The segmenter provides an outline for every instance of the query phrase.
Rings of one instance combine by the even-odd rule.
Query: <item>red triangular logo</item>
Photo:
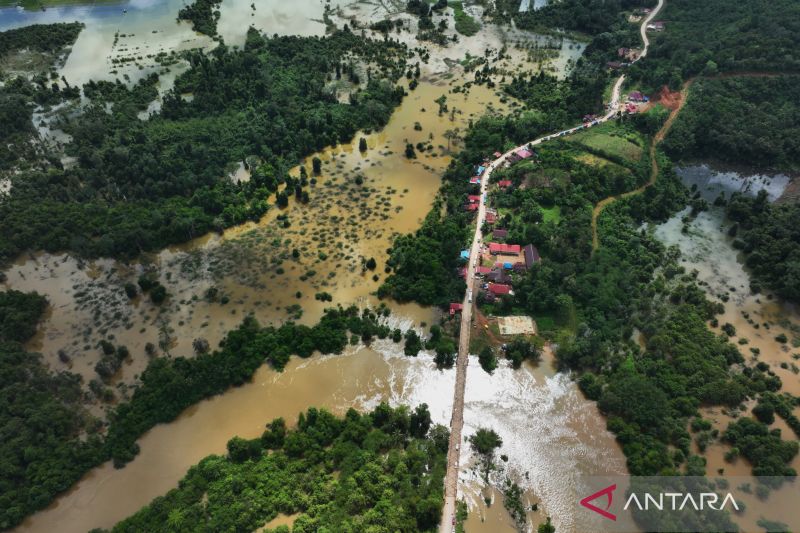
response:
[[[599,491],[580,500],[580,505],[581,505],[599,514],[605,518],[616,521],[616,516],[607,510],[611,507],[613,499],[613,492],[617,487],[616,483],[609,486]],[[589,502],[606,495],[607,503],[604,509],[600,508]]]

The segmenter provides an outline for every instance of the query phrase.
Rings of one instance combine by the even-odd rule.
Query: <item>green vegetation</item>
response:
[[[153,80],[146,79],[126,93],[122,87],[97,84],[92,92],[95,99],[80,116],[64,120],[63,129],[73,137],[65,151],[77,158],[77,167],[63,170],[55,163],[45,170],[14,175],[11,195],[0,204],[0,261],[6,261],[28,248],[41,248],[52,251],[71,250],[86,256],[136,257],[139,253],[261,217],[269,207],[271,197],[282,185],[297,185],[286,174],[301,158],[325,146],[350,140],[359,128],[380,129],[404,94],[392,83],[405,72],[405,48],[390,42],[371,41],[342,30],[325,38],[275,37],[266,39],[251,29],[242,50],[220,45],[207,56],[196,50],[186,54],[192,68],[177,78],[175,88],[164,96],[161,112],[142,122],[137,114]],[[250,157],[258,163],[249,182],[236,184],[224,178],[232,165]],[[349,104],[338,103],[335,92],[326,88],[329,80],[339,79],[344,72],[353,88]],[[366,62],[370,69],[368,79],[361,81],[351,64]],[[181,98],[185,92],[195,95],[191,101]],[[110,113],[106,112],[108,101],[114,102]]]
[[[798,442],[794,441],[788,442],[781,439],[781,429],[770,430],[765,424],[750,418],[743,418],[730,424],[724,434],[724,439],[739,450],[739,452],[753,464],[753,475],[758,476],[796,476],[796,472],[786,465],[798,454]]]
[[[37,354],[27,353],[19,343],[27,341],[33,334],[46,306],[46,299],[34,293],[24,294],[16,291],[0,292],[0,412],[0,530],[14,527],[27,515],[46,506],[56,494],[70,487],[87,470],[102,460],[102,442],[96,433],[98,424],[84,410],[79,376],[65,372],[56,374],[48,371]]]
[[[45,58],[41,69],[32,67],[29,76],[6,79],[6,74],[0,70],[0,78],[4,83],[0,90],[0,179],[7,173],[13,174],[12,170],[20,170],[47,164],[47,159],[37,141],[38,135],[32,121],[34,105],[49,106],[67,99],[80,97],[79,88],[66,85],[62,87],[52,81],[54,72],[43,72],[53,66],[57,55],[66,47],[72,45],[83,27],[81,23],[60,23],[47,25],[36,25],[0,32],[0,60],[6,59],[16,52],[26,49],[44,54]]]
[[[220,17],[219,6],[222,0],[194,0],[194,2],[182,8],[178,14],[178,20],[185,20],[191,22],[194,30],[200,33],[213,37],[217,35],[217,23]]]
[[[480,29],[480,24],[463,10],[463,2],[459,1],[455,2],[448,2],[448,6],[454,9],[455,27],[456,31],[461,34],[467,36],[475,35]]]
[[[699,79],[693,85],[686,105],[679,115],[663,145],[665,151],[674,157],[696,159],[710,156],[714,159],[729,163],[744,164],[761,168],[765,167],[792,170],[800,169],[800,145],[797,141],[800,136],[800,105],[794,95],[800,80],[800,76],[781,76],[777,77],[739,77],[708,79]]]
[[[792,0],[756,0],[731,4],[725,0],[708,0],[701,2],[690,0],[671,0],[665,3],[664,12],[657,17],[667,22],[665,31],[651,34],[651,45],[647,57],[631,68],[631,76],[642,80],[652,88],[666,84],[677,90],[681,81],[702,73],[713,75],[719,72],[750,71],[800,72],[800,60],[794,52],[800,44],[800,4]]]
[[[793,203],[775,205],[769,203],[765,191],[760,191],[756,199],[739,194],[732,196],[727,207],[727,216],[739,225],[734,246],[743,250],[747,256],[745,262],[751,272],[751,286],[757,293],[762,287],[774,290],[779,296],[794,302],[800,302],[800,205]]]
[[[246,382],[265,361],[281,370],[293,354],[308,358],[316,351],[323,353],[340,353],[347,345],[350,334],[368,344],[375,338],[386,338],[392,333],[389,327],[379,323],[379,315],[367,309],[360,313],[356,307],[329,309],[317,325],[310,327],[289,322],[279,327],[262,327],[251,317],[246,318],[241,326],[227,335],[219,350],[207,353],[203,349],[193,358],[178,357],[153,359],[143,374],[130,402],[119,404],[112,413],[105,438],[98,436],[99,423],[83,412],[80,377],[69,373],[51,374],[40,363],[38,355],[26,353],[14,340],[23,341],[32,333],[45,305],[44,299],[36,294],[26,295],[14,291],[0,294],[0,314],[13,328],[7,337],[0,338],[0,433],[5,436],[0,445],[1,466],[6,474],[0,480],[0,527],[12,527],[28,514],[49,504],[55,496],[73,484],[89,469],[109,459],[118,467],[133,459],[138,452],[137,438],[156,424],[171,421],[192,404]],[[112,376],[121,361],[128,356],[127,349],[104,342],[101,346],[105,354],[98,372],[105,377]],[[425,413],[421,411],[411,416],[412,421],[423,418]],[[82,433],[88,433],[88,439],[81,438]]]
[[[0,32],[0,58],[12,52],[23,49],[30,49],[42,52],[59,52],[63,47],[73,45],[84,25],[78,22],[70,23],[38,24]]]
[[[633,132],[620,130],[616,124],[607,123],[576,134],[566,138],[567,141],[577,143],[591,153],[622,165],[629,164],[630,161],[640,161],[643,150],[641,138]]]
[[[27,294],[14,290],[4,292],[0,292],[0,342],[12,341],[22,343],[26,341],[35,334],[37,323],[47,307],[47,302],[45,298],[35,293]]]
[[[654,0],[614,0],[599,2],[591,0],[563,0],[556,2],[549,2],[538,10],[530,9],[525,12],[519,12],[519,3],[512,0],[501,0],[498,4],[498,10],[502,19],[512,17],[519,28],[537,31],[551,31],[555,29],[565,29],[593,35],[607,32],[615,27],[626,23],[626,19],[622,11],[629,10],[639,7],[653,7],[658,3]]]
[[[310,327],[289,322],[279,327],[261,327],[254,318],[248,316],[237,329],[228,333],[219,350],[189,358],[180,357],[154,359],[140,377],[141,384],[137,388],[130,402],[121,404],[113,414],[106,441],[107,450],[117,466],[123,465],[134,458],[138,451],[136,440],[146,431],[155,425],[173,420],[186,408],[203,399],[223,392],[232,386],[240,386],[249,380],[257,369],[266,362],[278,369],[283,369],[293,353],[305,358],[318,351],[324,354],[339,353],[348,345],[348,331],[369,344],[375,337],[386,338],[392,333],[388,326],[378,324],[378,315],[366,308],[361,315],[356,307],[328,309],[318,324]]]
[[[443,306],[452,301],[461,301],[465,286],[463,280],[453,275],[460,263],[459,254],[467,242],[469,230],[465,215],[457,215],[443,217],[439,214],[440,208],[434,207],[427,216],[419,230],[413,234],[399,236],[393,244],[387,264],[393,270],[378,290],[379,297],[389,296],[399,301],[416,301],[424,305],[436,305]]]
[[[209,456],[191,469],[180,485],[113,528],[115,532],[161,531],[165,525],[180,531],[253,531],[280,515],[297,515],[292,527],[295,532],[330,531],[431,531],[437,528],[441,514],[448,434],[443,426],[431,427],[430,417],[424,404],[411,413],[405,406],[395,410],[382,403],[371,413],[362,415],[351,408],[343,418],[337,418],[325,411],[312,408],[300,415],[296,429],[287,429],[282,418],[270,423],[261,438],[246,440],[236,437],[228,442],[228,457]]]

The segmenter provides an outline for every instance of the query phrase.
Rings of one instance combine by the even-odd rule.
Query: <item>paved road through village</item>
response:
[[[488,164],[480,183],[480,199],[476,222],[476,228],[469,251],[470,253],[465,276],[468,288],[464,298],[460,329],[458,356],[456,362],[456,377],[453,408],[451,416],[447,471],[445,478],[445,499],[439,533],[448,533],[454,530],[458,482],[460,447],[462,440],[464,397],[468,362],[473,300],[472,292],[474,284],[475,267],[483,237],[481,228],[485,219],[486,211],[486,193],[492,172],[507,161],[508,157],[515,151],[521,148],[535,146],[554,137],[573,133],[581,129],[581,125],[576,127],[542,137],[508,151]],[[605,122],[617,117],[620,100],[620,92],[626,76],[622,73],[616,81],[613,87],[607,114],[596,122]],[[645,56],[650,43],[646,33],[646,27],[663,7],[665,0],[659,0],[657,5],[642,22],[640,32],[644,46],[638,59]]]

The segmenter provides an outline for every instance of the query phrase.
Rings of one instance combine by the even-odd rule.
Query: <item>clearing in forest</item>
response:
[[[634,139],[631,138],[632,134],[626,134],[613,124],[604,124],[576,134],[567,138],[569,142],[575,143],[601,155],[607,155],[613,158],[618,158],[635,161],[639,161],[642,157],[643,149],[641,145],[636,143]]]

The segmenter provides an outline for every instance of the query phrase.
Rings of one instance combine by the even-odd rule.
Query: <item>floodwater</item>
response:
[[[264,324],[293,320],[314,324],[329,304],[316,297],[328,292],[334,304],[376,305],[374,292],[383,280],[388,248],[396,235],[416,230],[429,210],[440,185],[440,175],[461,143],[456,137],[449,146],[444,134],[464,135],[469,122],[488,112],[506,113],[512,103],[483,85],[452,93],[467,78],[458,62],[510,45],[502,69],[531,69],[526,51],[513,49],[534,34],[485,25],[479,34],[447,48],[429,46],[432,60],[424,66],[419,86],[406,97],[382,132],[359,132],[353,143],[331,147],[316,155],[324,162],[320,176],[312,176],[310,157],[303,165],[316,182],[308,188],[311,201],[304,206],[291,197],[288,209],[273,208],[262,220],[196,239],[128,263],[105,259],[85,261],[66,254],[31,253],[19,258],[7,271],[3,289],[35,290],[47,296],[52,305],[29,349],[41,352],[52,370],[69,370],[83,376],[85,385],[97,376],[93,368],[100,354],[96,344],[102,337],[129,348],[131,355],[111,384],[123,400],[149,361],[144,345],[158,345],[157,354],[192,355],[192,340],[203,337],[213,347],[250,312]],[[292,360],[282,374],[263,366],[250,383],[189,408],[175,422],[156,427],[140,439],[141,454],[121,471],[107,464],[93,470],[49,508],[27,519],[19,531],[78,531],[111,526],[176,485],[188,468],[210,453],[223,453],[231,436],[257,437],[267,422],[280,415],[291,421],[309,406],[326,407],[339,414],[351,407],[368,409],[382,400],[412,405],[427,402],[436,423],[449,423],[454,372],[435,370],[430,354],[407,359],[393,343],[382,341],[341,355]],[[580,474],[624,473],[624,459],[594,404],[585,400],[567,375],[555,373],[549,360],[517,371],[502,366],[490,377],[471,359],[466,392],[465,436],[488,424],[501,435],[509,462],[492,480],[509,477],[525,488],[525,501],[540,503],[539,513],[528,513],[533,528],[549,513],[560,531],[570,531]],[[70,84],[81,84],[91,79],[122,79],[131,82],[158,71],[162,94],[186,65],[169,60],[169,52],[217,45],[174,19],[183,1],[136,0],[117,4],[49,9],[43,12],[0,9],[0,30],[37,22],[82,20],[86,25],[61,71]],[[244,0],[224,1],[218,30],[227,44],[242,44],[248,24],[272,34],[322,34],[322,2],[315,0],[252,6]],[[472,509],[469,531],[497,531],[511,522],[499,496],[488,510],[481,499],[482,482],[469,465],[460,474],[463,494]],[[145,271],[153,271],[171,295],[160,308],[145,295],[129,300],[122,287]],[[438,313],[411,305],[391,304],[393,324],[405,328],[438,322]],[[386,8],[351,2],[336,12],[340,23],[349,17],[384,18]],[[561,40],[550,67],[563,74],[584,46]],[[230,179],[247,180],[250,175],[242,163],[233,162]],[[428,146],[411,161],[404,156],[406,142]],[[439,116],[436,98],[447,95],[448,112]],[[364,270],[361,263],[370,257],[377,261],[376,271]],[[95,403],[91,412],[100,417],[109,406]],[[464,445],[462,464],[471,465],[469,447]],[[357,140],[365,138],[369,149],[361,154]]]
[[[466,122],[492,110],[495,93],[483,87],[474,87],[467,93],[449,93],[449,84],[429,79],[408,95],[382,131],[364,135],[370,149],[360,154],[357,145],[338,145],[317,155],[324,161],[317,184],[309,187],[310,201],[306,206],[292,199],[287,209],[274,208],[257,223],[249,223],[230,229],[222,235],[206,235],[184,245],[172,247],[132,265],[106,259],[84,262],[66,254],[35,254],[19,259],[7,272],[6,288],[40,292],[49,298],[54,312],[45,320],[38,336],[33,339],[30,348],[41,352],[53,369],[71,369],[88,381],[95,377],[93,368],[99,354],[95,346],[101,336],[130,349],[132,356],[118,377],[121,382],[132,383],[150,361],[144,352],[146,343],[161,344],[172,354],[191,355],[193,339],[203,337],[215,347],[227,331],[236,327],[247,313],[252,313],[264,324],[298,317],[302,323],[315,323],[330,303],[316,299],[317,294],[328,292],[335,303],[348,304],[368,300],[383,280],[388,248],[395,235],[414,231],[429,210],[440,184],[439,176],[450,160],[443,134],[447,129],[466,128]],[[171,296],[161,308],[151,304],[146,296],[129,301],[122,288],[126,282],[134,282],[145,268],[154,268]],[[433,149],[410,161],[404,156],[405,142],[428,142],[432,135]],[[434,99],[446,94],[453,115],[438,116]],[[375,258],[379,267],[373,272],[362,268],[362,259]],[[58,359],[58,350],[64,350],[72,360],[66,365]],[[211,287],[218,292],[214,300],[205,297]],[[290,225],[287,229],[278,216],[287,217]]]
[[[795,306],[769,298],[768,291],[759,295],[752,294],[749,288],[750,278],[741,261],[743,257],[730,245],[733,239],[726,234],[731,222],[725,220],[723,209],[711,207],[690,222],[688,234],[682,232],[682,218],[688,214],[688,208],[655,228],[655,235],[667,245],[677,245],[682,253],[682,264],[689,272],[697,270],[698,278],[710,299],[724,302],[725,312],[718,316],[720,326],[728,322],[737,329],[733,338],[749,365],[763,360],[782,379],[782,390],[796,395],[800,394],[800,378],[797,373],[797,360],[792,356],[799,351],[791,346],[800,331],[800,314]],[[784,175],[767,176],[761,175],[743,176],[735,172],[719,172],[705,165],[676,169],[687,187],[694,185],[704,198],[711,202],[723,191],[728,198],[735,191],[755,196],[761,188],[766,190],[771,201],[779,199],[789,181]],[[794,507],[793,494],[787,490],[772,493],[765,503],[753,495],[737,493],[748,509],[737,521],[744,531],[761,531],[755,522],[761,517],[792,523]],[[707,475],[714,477],[721,471],[727,476],[751,476],[751,465],[740,457],[733,463],[725,462],[724,456],[731,446],[713,441],[703,454],[707,461]],[[715,407],[702,409],[703,416],[713,422],[715,428],[722,432],[735,417],[729,410]],[[781,429],[784,440],[796,440],[797,436],[778,415],[772,427]],[[783,332],[791,341],[781,345],[774,337]],[[800,457],[796,457],[790,465],[800,472]],[[750,409],[755,403],[749,402],[746,407]],[[745,411],[737,416],[750,416]],[[747,343],[739,344],[740,339],[746,339]],[[756,356],[750,348],[759,350]]]
[[[791,355],[799,351],[793,348],[791,340],[800,338],[800,314],[795,306],[771,297],[769,290],[756,295],[749,290],[750,278],[742,263],[741,254],[731,246],[733,239],[726,234],[731,223],[725,220],[723,209],[713,207],[699,215],[689,225],[689,234],[682,233],[682,218],[688,214],[688,208],[656,228],[656,236],[666,244],[679,246],[682,253],[682,264],[688,271],[697,270],[699,280],[711,299],[724,302],[725,312],[718,316],[720,326],[727,322],[735,326],[737,335],[731,339],[736,344],[743,338],[748,341],[738,346],[746,359],[755,361],[751,348],[759,350],[757,360],[767,362],[783,382],[783,390],[796,395],[800,393],[800,378],[791,368],[798,363]],[[754,196],[763,187],[772,201],[780,197],[788,182],[785,176],[741,176],[732,172],[719,173],[705,166],[677,170],[688,187],[697,182],[700,193],[713,201],[721,191],[741,191]],[[774,339],[782,332],[791,342],[783,344]]]
[[[414,359],[402,356],[402,345],[380,340],[371,347],[355,347],[343,355],[293,359],[282,374],[262,366],[249,384],[195,405],[170,424],[157,426],[139,441],[141,452],[125,469],[115,470],[109,463],[92,471],[52,506],[28,519],[18,531],[39,531],[82,532],[95,527],[109,527],[175,486],[190,466],[209,454],[224,453],[226,441],[236,434],[248,438],[259,436],[267,422],[281,415],[291,422],[309,406],[325,407],[340,415],[349,408],[371,409],[381,401],[410,405],[428,403],[434,423],[448,424],[452,403],[454,370],[436,371],[432,355],[424,352]],[[530,520],[543,521],[546,513],[552,516],[559,531],[570,531],[576,500],[572,492],[579,491],[579,475],[624,473],[624,459],[593,403],[585,400],[565,374],[556,374],[548,362],[515,371],[503,365],[491,377],[482,370],[474,357],[470,359],[466,392],[466,436],[481,426],[492,426],[505,442],[497,454],[509,455],[507,473],[526,489],[527,501],[541,502],[539,514],[529,513]],[[466,466],[461,474],[463,490],[471,508],[470,531],[496,531],[510,520],[499,497],[488,511],[480,500],[474,474]],[[391,327],[412,328],[414,321],[391,317]],[[462,447],[463,465],[472,463],[467,444]]]

